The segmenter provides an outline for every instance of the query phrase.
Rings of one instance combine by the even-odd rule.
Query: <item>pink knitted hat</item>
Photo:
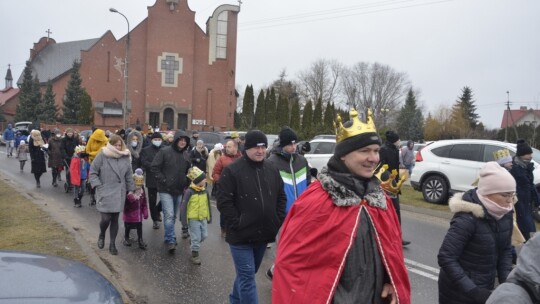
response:
[[[511,174],[505,169],[500,166],[497,162],[492,161],[485,164],[484,166],[480,171],[480,176],[478,184],[478,190],[477,190],[480,195],[487,195],[496,193],[515,192],[516,190],[516,184],[515,180]]]

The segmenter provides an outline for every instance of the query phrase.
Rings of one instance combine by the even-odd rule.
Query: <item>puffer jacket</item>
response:
[[[55,136],[49,140],[48,156],[48,167],[51,168],[55,168],[60,167],[64,165],[63,159],[62,148],[62,139]]]
[[[217,185],[217,208],[223,214],[227,228],[226,241],[230,244],[261,244],[274,242],[277,233],[285,217],[286,196],[284,191],[283,182],[278,172],[273,165],[265,161],[261,162],[254,162],[245,155],[224,169]]]
[[[512,271],[508,277],[506,282],[497,287],[485,304],[505,304],[509,303],[516,304],[531,304],[540,303],[540,271],[538,254],[540,251],[540,234],[537,234],[526,243],[520,252],[516,268]]]
[[[93,162],[94,158],[100,153],[101,149],[106,146],[108,142],[108,138],[105,136],[105,132],[104,131],[100,129],[96,129],[90,136],[87,142],[86,147],[86,152],[89,156],[89,162]]]
[[[526,164],[517,157],[514,157],[512,168],[509,171],[516,181],[516,188],[517,202],[515,206],[516,214],[516,219],[519,229],[522,233],[525,239],[529,239],[532,232],[536,232],[536,228],[532,212],[532,208],[539,205],[539,196],[534,184],[534,173],[533,175],[534,166],[532,163]]]
[[[160,149],[152,162],[151,171],[157,183],[158,192],[168,193],[172,195],[178,195],[183,193],[184,189],[188,187],[187,173],[191,165],[189,161],[189,155],[188,150],[189,146],[189,138],[184,131],[176,131],[173,142],[170,146]],[[186,147],[180,150],[177,144],[181,137],[187,140]]]
[[[398,148],[392,143],[386,141],[381,147],[379,152],[380,158],[380,166],[387,164],[389,172],[395,169],[398,173],[395,179],[398,182],[400,178],[399,173],[399,161],[400,157]],[[377,172],[381,168],[377,168]]]
[[[453,196],[449,202],[449,206],[454,215],[451,221],[449,229],[444,239],[438,254],[438,263],[441,268],[439,275],[439,303],[454,303],[458,304],[477,303],[473,298],[474,288],[480,288],[490,290],[494,289],[495,280],[496,276],[501,284],[505,281],[512,268],[511,238],[513,226],[512,212],[507,213],[499,220],[495,220],[487,211],[480,201],[476,193],[476,188],[464,193],[459,193]]]
[[[155,177],[151,172],[151,166],[154,159],[157,154],[161,149],[165,147],[163,144],[161,146],[157,147],[152,144],[150,146],[144,147],[141,151],[140,156],[141,164],[146,176],[145,183],[146,187],[151,188],[157,188],[157,185]]]

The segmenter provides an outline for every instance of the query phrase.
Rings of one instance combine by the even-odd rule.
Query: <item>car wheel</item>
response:
[[[441,176],[433,175],[426,178],[422,185],[422,192],[424,199],[428,202],[438,204],[442,204],[446,202],[448,194],[448,187],[445,180]]]

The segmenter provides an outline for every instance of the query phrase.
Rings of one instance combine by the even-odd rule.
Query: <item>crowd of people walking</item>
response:
[[[176,219],[181,223],[181,238],[190,240],[190,260],[195,266],[203,263],[201,252],[213,218],[211,200],[216,200],[222,239],[228,244],[236,274],[229,297],[229,303],[259,303],[255,278],[269,244],[276,242],[275,264],[264,272],[272,282],[272,303],[411,303],[411,289],[402,249],[410,243],[402,237],[399,192],[402,179],[397,171],[406,169],[405,175],[410,174],[414,166],[413,142],[409,142],[400,152],[399,134],[388,130],[382,139],[377,132],[369,111],[366,123],[360,121],[357,111],[351,110],[350,121],[343,123],[338,116],[336,128],[336,148],[327,165],[315,176],[303,154],[309,150],[309,145],[298,146],[298,135],[286,126],[280,131],[277,145],[270,150],[267,136],[259,130],[247,131],[242,142],[237,133],[223,144],[218,143],[209,151],[196,131],[190,136],[181,130],[162,136],[159,132],[144,134],[139,129],[111,132],[95,128],[88,139],[82,138],[72,129],[54,130],[45,139],[41,130],[33,129],[28,137],[15,133],[9,125],[3,136],[8,139],[7,157],[17,157],[23,173],[28,153],[37,189],[41,187],[40,177],[50,168],[52,175],[52,187],[57,187],[64,171],[67,188],[73,192],[74,207],[81,207],[85,192],[90,192],[88,205],[94,206],[100,214],[97,248],[104,249],[107,240],[110,254],[118,255],[116,240],[122,219],[124,229],[121,244],[146,249],[142,227],[145,220],[151,218],[153,230],[163,227],[165,250],[174,255],[177,246]],[[454,215],[437,257],[440,269],[439,282],[439,303],[506,303],[502,299],[513,299],[518,303],[539,303],[540,266],[535,257],[540,243],[531,210],[540,205],[540,197],[533,184],[532,148],[523,140],[519,140],[514,158],[508,151],[497,151],[496,162],[489,162],[481,169],[476,189],[453,195],[448,204]],[[137,230],[136,243],[130,236],[131,230]],[[525,244],[519,256],[515,247]]]

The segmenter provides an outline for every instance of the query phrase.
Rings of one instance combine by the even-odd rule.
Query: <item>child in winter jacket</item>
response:
[[[19,159],[20,165],[20,171],[23,172],[24,167],[27,160],[28,147],[25,142],[24,140],[21,140],[18,147],[17,148],[17,158]]]
[[[181,206],[180,217],[183,226],[189,225],[189,232],[191,240],[191,249],[192,253],[191,262],[196,265],[200,265],[201,261],[199,255],[200,243],[204,241],[208,236],[208,225],[211,221],[211,212],[209,195],[205,188],[206,176],[204,172],[194,165],[188,172],[187,177],[192,181],[189,187],[186,191],[183,197]]]
[[[136,188],[135,192],[127,194],[123,214],[123,218],[125,229],[125,235],[123,243],[126,246],[131,246],[129,235],[131,229],[137,229],[138,243],[140,249],[146,249],[147,245],[143,240],[142,233],[142,224],[143,218],[148,220],[148,210],[145,191],[144,190],[144,178],[142,169],[140,168],[135,170],[133,177]]]
[[[89,176],[90,164],[88,158],[88,154],[86,153],[85,146],[80,145],[75,148],[74,153],[70,163],[70,182],[73,187],[74,199],[74,207],[78,208],[82,207],[81,201],[84,193],[86,182]]]

